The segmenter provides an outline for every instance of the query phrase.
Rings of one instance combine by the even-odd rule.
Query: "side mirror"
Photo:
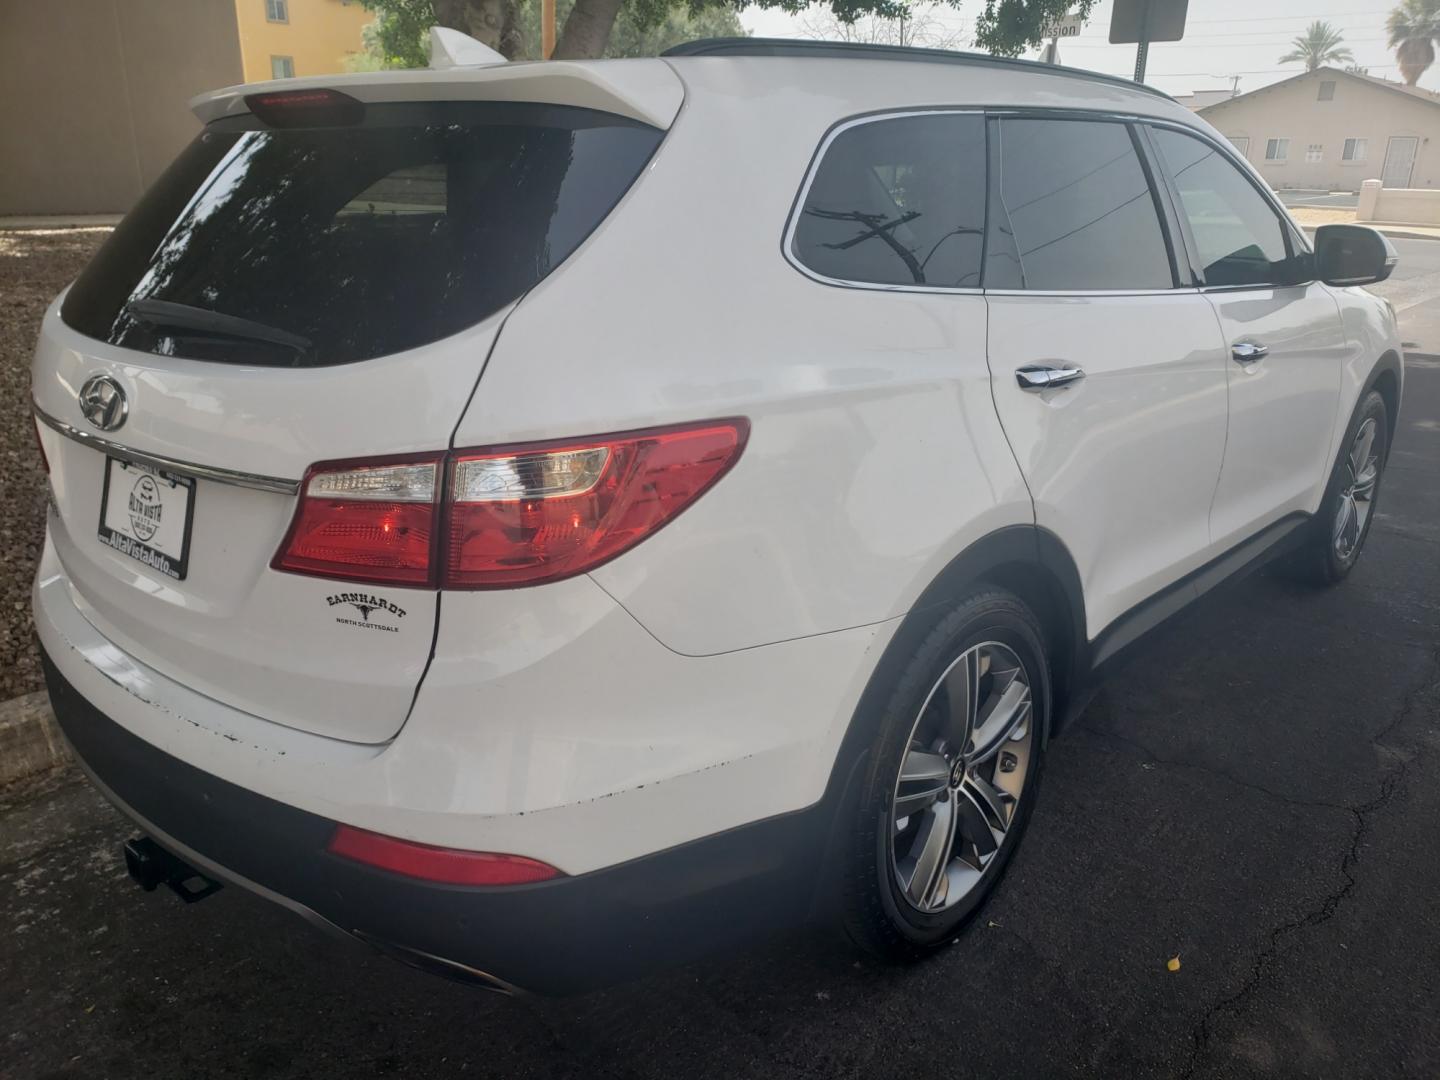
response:
[[[1398,261],[1398,255],[1388,239],[1375,229],[1360,225],[1331,224],[1319,226],[1315,235],[1316,276],[1324,283],[1335,286],[1355,286],[1381,282],[1389,277]]]

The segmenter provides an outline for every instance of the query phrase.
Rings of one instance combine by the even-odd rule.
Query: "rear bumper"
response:
[[[428,966],[482,972],[496,983],[551,995],[581,992],[795,924],[804,919],[824,848],[825,828],[820,807],[772,818],[602,870],[530,885],[483,889],[435,885],[350,863],[325,852],[335,822],[231,784],[167,754],[115,723],[80,694],[45,655],[45,675],[57,718],[82,765],[106,794],[162,844],[210,874],[251,889],[308,917],[414,959],[423,955],[442,961]]]

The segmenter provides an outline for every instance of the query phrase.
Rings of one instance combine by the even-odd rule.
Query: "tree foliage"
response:
[[[1440,39],[1440,0],[1404,0],[1388,15],[1387,24],[1390,46],[1396,50],[1397,61],[1406,84],[1414,86],[1435,60],[1435,42]]]
[[[1307,71],[1313,71],[1322,66],[1353,61],[1353,54],[1349,48],[1343,46],[1343,36],[1340,31],[1326,21],[1318,20],[1311,23],[1305,33],[1292,39],[1292,51],[1281,57],[1279,63],[1305,62]]]
[[[812,6],[806,0],[557,0],[558,57],[646,55],[675,43],[673,37],[731,36],[741,32],[736,13],[746,5],[798,14]],[[426,65],[427,30],[436,23],[458,29],[513,58],[538,58],[539,0],[361,0],[376,16],[374,66],[417,67]],[[1042,42],[1045,26],[1073,10],[1085,16],[1096,0],[943,0],[949,8],[976,9],[975,36],[977,46],[1000,55],[1015,55]],[[897,20],[913,17],[911,0],[823,0],[820,4],[838,24],[848,26],[868,17]]]

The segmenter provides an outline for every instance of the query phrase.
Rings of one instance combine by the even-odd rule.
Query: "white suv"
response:
[[[55,711],[84,768],[149,837],[128,850],[137,878],[195,895],[230,880],[423,966],[492,987],[573,991],[811,917],[833,919],[876,953],[908,959],[949,941],[995,885],[1030,814],[1046,745],[1117,650],[1230,574],[1280,551],[1321,582],[1343,578],[1364,544],[1402,393],[1401,347],[1389,306],[1353,286],[1385,278],[1395,254],[1373,230],[1325,226],[1313,249],[1234,148],[1163,93],[1083,71],[952,53],[750,40],[702,42],[647,61],[458,66],[235,87],[196,99],[203,130],[46,315],[33,369],[34,407],[53,494],[33,604]]]

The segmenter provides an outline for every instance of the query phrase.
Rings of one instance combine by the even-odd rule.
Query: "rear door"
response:
[[[1138,132],[1121,120],[1077,119],[1051,114],[991,118],[992,177],[985,286],[989,307],[989,361],[996,407],[1033,497],[1038,525],[1057,534],[1076,561],[1084,586],[1089,634],[1093,638],[1116,617],[1199,566],[1209,555],[1208,513],[1226,442],[1226,366],[1213,311],[1205,299],[1178,276],[1172,260],[1168,218],[1150,179]]]
[[[1228,352],[1229,435],[1211,514],[1211,532],[1218,549],[1225,550],[1290,513],[1313,511],[1328,472],[1337,417],[1342,362],[1347,352],[1347,340],[1335,300],[1324,285],[1310,279],[1311,260],[1286,219],[1220,145],[1185,131],[1156,127],[1150,132],[1161,162],[1170,178],[1197,274],[1204,283],[1204,296],[1217,313]]]
[[[128,216],[46,320],[34,364],[34,393],[55,494],[49,532],[81,611],[113,642],[153,668],[217,700],[273,721],[356,742],[381,742],[401,727],[430,654],[439,599],[434,589],[375,581],[376,571],[333,580],[273,570],[306,470],[315,463],[445,449],[510,307],[581,242],[634,181],[662,137],[654,126],[589,109],[507,102],[349,103],[334,114],[308,107],[291,118],[239,115],[212,122]],[[337,520],[336,544],[367,543]],[[413,536],[423,554],[429,536]]]

